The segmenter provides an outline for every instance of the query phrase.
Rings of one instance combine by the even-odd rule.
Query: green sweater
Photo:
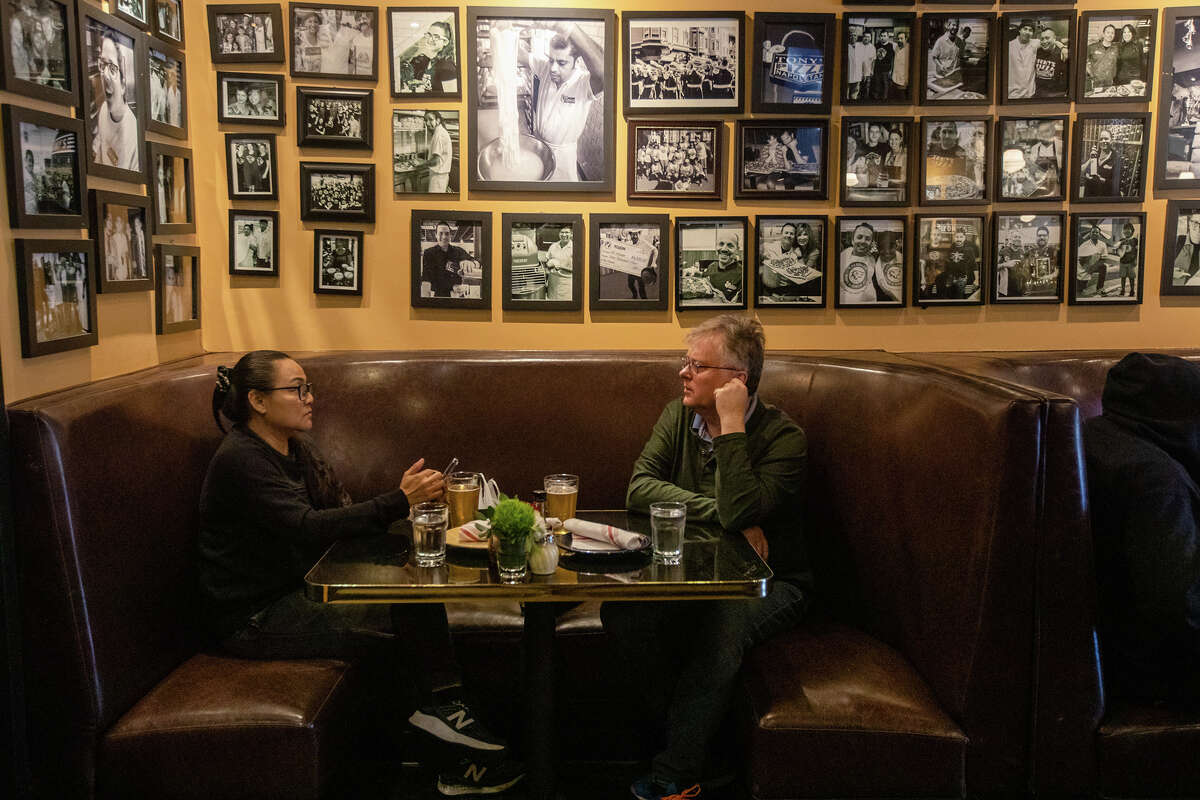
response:
[[[806,466],[807,445],[804,431],[782,411],[760,400],[746,425],[746,432],[720,435],[713,440],[711,453],[705,454],[706,445],[691,428],[694,414],[677,398],[665,407],[634,467],[627,494],[628,510],[647,512],[650,502],[679,501],[687,503],[689,519],[717,523],[727,531],[738,532],[755,525],[761,526],[769,543],[769,564],[779,578],[810,584],[812,580],[802,534],[802,490]]]

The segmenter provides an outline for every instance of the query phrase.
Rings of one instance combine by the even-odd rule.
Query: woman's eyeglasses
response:
[[[296,385],[292,385],[277,387],[266,387],[260,391],[277,391],[284,390],[295,391],[299,400],[303,402],[306,397],[311,396],[313,384],[312,382],[307,382]]]

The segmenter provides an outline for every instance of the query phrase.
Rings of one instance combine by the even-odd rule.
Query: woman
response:
[[[214,418],[223,432],[222,415],[234,423],[211,461],[201,492],[200,579],[205,624],[222,648],[242,658],[291,659],[378,654],[403,664],[420,698],[409,723],[442,741],[459,745],[471,754],[456,772],[439,775],[439,791],[497,791],[518,782],[522,774],[505,761],[481,770],[470,760],[485,756],[503,758],[506,746],[474,719],[461,700],[461,680],[451,645],[445,611],[441,605],[331,605],[305,599],[302,576],[334,540],[384,533],[392,522],[407,517],[410,505],[443,497],[444,477],[419,459],[404,473],[397,488],[355,504],[307,435],[312,428],[314,397],[303,367],[282,352],[262,350],[245,354],[232,369],[219,367],[211,404]]]
[[[1121,40],[1118,46],[1117,63],[1115,78],[1115,85],[1128,85],[1132,80],[1143,80],[1142,73],[1142,62],[1143,52],[1141,43],[1137,38],[1133,25],[1127,24],[1122,27]]]

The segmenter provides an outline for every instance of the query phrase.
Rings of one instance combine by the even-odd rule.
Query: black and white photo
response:
[[[906,248],[906,217],[838,217],[836,223],[836,236],[834,243],[837,274],[835,306],[839,308],[883,308],[904,306],[907,279]]]
[[[153,0],[110,0],[109,9],[114,15],[144,30],[148,30],[150,26],[150,21],[149,5]]]
[[[185,70],[183,53],[154,39],[149,39],[147,47],[149,67],[149,115],[147,126],[149,130],[185,140],[188,136],[187,123]]]
[[[997,123],[997,201],[1049,200],[1065,200],[1066,174],[1063,169],[1067,163],[1067,118],[1063,116],[1050,117],[1001,117]]]
[[[1143,295],[1145,214],[1139,212],[1118,214],[1072,214],[1071,272],[1069,304],[1141,304]]]
[[[460,185],[460,170],[459,147],[460,138],[459,113],[453,110],[408,110],[394,109],[393,114],[393,189],[394,193],[458,194]]]
[[[1122,11],[1086,11],[1080,17],[1079,48],[1084,60],[1079,75],[1077,102],[1147,102],[1152,92],[1155,36],[1157,10]]]
[[[921,19],[924,56],[921,60],[922,87],[918,101],[923,104],[987,104],[991,102],[995,58],[992,32],[996,19],[995,15],[966,12],[949,14],[922,14]]]
[[[73,5],[59,0],[0,0],[0,84],[0,88],[64,105],[78,105],[79,92],[75,64],[77,49],[76,20]]]
[[[192,154],[189,149],[150,142],[148,148],[152,172],[154,215],[154,234],[195,233]]]
[[[909,105],[913,103],[912,85],[915,60],[913,53],[917,43],[914,13],[881,13],[875,14],[847,14],[843,20],[842,33],[842,62],[843,66],[842,103],[846,105],[879,105],[888,104]]]
[[[1145,169],[1149,140],[1149,114],[1143,113],[1109,114],[1081,113],[1076,116],[1073,134],[1072,154],[1073,176],[1072,202],[1141,202],[1144,198]]]
[[[373,90],[330,89],[300,86],[296,88],[297,127],[298,145],[303,146],[315,146],[372,149],[372,106]]]
[[[97,289],[99,293],[138,291],[153,289],[151,266],[151,231],[149,198],[142,195],[132,195],[96,190],[90,190],[91,227],[98,249]]]
[[[1170,200],[1167,207],[1160,294],[1165,296],[1176,295],[1200,295],[1200,200]]]
[[[1200,6],[1187,8],[1166,8],[1163,13],[1163,51],[1161,65],[1164,83],[1160,90],[1157,120],[1156,163],[1154,186],[1156,190],[1179,189],[1200,189]]]
[[[83,138],[83,124],[77,119],[62,117],[7,104],[3,108],[5,153],[8,179],[8,202],[11,227],[17,228],[85,228],[83,159],[80,149]]]
[[[412,210],[412,307],[430,307],[476,309],[490,309],[491,263],[491,212],[465,212],[418,210]]]
[[[721,150],[721,136],[724,125],[719,121],[693,121],[676,123],[633,120],[628,123],[628,198],[672,197],[679,199],[720,199],[722,167]]]
[[[388,16],[391,93],[393,97],[410,99],[425,98],[457,99],[461,97],[460,80],[460,51],[458,9],[454,7],[426,8],[388,8]]]
[[[1063,298],[1066,218],[1063,212],[1045,212],[1037,214],[996,213],[993,220],[995,245],[992,256],[994,265],[990,301],[996,303],[1061,303]]]
[[[214,63],[282,63],[285,57],[286,39],[283,28],[281,8],[279,4],[249,4],[245,5],[207,5],[211,58]]]
[[[286,120],[286,105],[283,101],[284,76],[258,73],[217,72],[217,99],[218,121],[282,127]]]
[[[828,195],[826,176],[828,121],[808,120],[798,118],[771,120],[738,120],[735,139],[738,143],[734,174],[736,179],[735,195],[740,197],[825,199]]]
[[[375,220],[374,164],[300,162],[301,220],[333,220],[371,222]]]
[[[675,230],[676,270],[676,310],[747,308],[748,218],[743,217],[677,217]]]
[[[665,214],[593,214],[589,216],[590,231],[589,308],[594,311],[666,310],[669,296],[669,216]]]
[[[805,14],[757,12],[754,17],[754,39],[751,52],[758,55],[752,63],[751,94],[753,111],[757,113],[828,114],[833,100],[834,44],[836,33],[836,16],[831,14]]]
[[[200,325],[200,248],[168,244],[157,244],[154,249],[157,268],[155,272],[156,332],[160,335],[198,329]]]
[[[279,276],[279,212],[266,210],[262,211],[230,209],[229,214],[229,275]]]
[[[364,263],[364,235],[362,231],[316,229],[314,235],[313,292],[319,294],[362,296],[363,292]]]
[[[627,11],[622,14],[624,29],[623,72],[625,76],[625,116],[665,113],[671,114],[740,113],[744,107],[742,54],[744,43],[745,16],[740,12],[653,12]]]
[[[1071,51],[1074,38],[1075,12],[1071,11],[1007,13],[1001,16],[1001,51],[1000,102],[1014,103],[1069,102],[1072,92],[1072,66]]]
[[[926,117],[921,120],[922,146],[920,161],[921,189],[919,201],[924,205],[949,204],[978,204],[987,202],[990,166],[988,160],[991,117],[936,118]]]
[[[757,236],[755,252],[755,307],[825,307],[825,274],[827,266],[828,219],[824,216],[781,215],[777,216],[758,215],[755,220]]]
[[[914,224],[914,303],[919,306],[942,305],[977,305],[983,303],[983,283],[986,273],[985,263],[986,243],[984,232],[984,215],[956,216],[915,215]]]
[[[230,199],[278,199],[275,135],[271,134],[232,134],[226,134],[227,183]]]
[[[154,33],[161,38],[171,42],[178,47],[182,47],[184,43],[182,0],[153,0],[154,6]]]
[[[94,273],[95,265],[95,248],[92,242],[85,240],[40,240],[16,239],[16,270],[22,356],[28,358],[92,346],[98,343]]]
[[[88,5],[80,5],[81,48],[84,68],[83,95],[88,137],[88,174],[135,182],[145,182],[142,152],[144,137],[144,110],[139,79],[146,50],[142,34],[137,29]]]
[[[912,118],[880,117],[843,117],[841,121],[842,136],[840,182],[840,191],[842,206],[908,206],[910,202],[913,149],[912,145],[913,127]]]
[[[504,245],[504,291],[502,306],[505,310],[580,310],[582,306],[582,280],[584,268],[584,233],[582,216],[573,214],[506,214],[502,216],[502,241]]]
[[[377,44],[377,32],[378,9],[374,7],[292,2],[289,6],[292,48],[291,71],[292,76],[331,77],[359,80],[376,80],[378,73]]]

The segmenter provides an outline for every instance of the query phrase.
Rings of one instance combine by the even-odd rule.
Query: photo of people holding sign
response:
[[[832,99],[833,47],[836,31],[834,14],[790,14],[760,13],[755,15],[755,25],[753,53],[759,55],[753,66],[752,110],[756,112],[777,113],[828,114]]]
[[[666,310],[669,277],[664,271],[668,256],[669,236],[669,216],[650,214],[592,214],[590,218],[590,294],[589,307],[593,310]]]

